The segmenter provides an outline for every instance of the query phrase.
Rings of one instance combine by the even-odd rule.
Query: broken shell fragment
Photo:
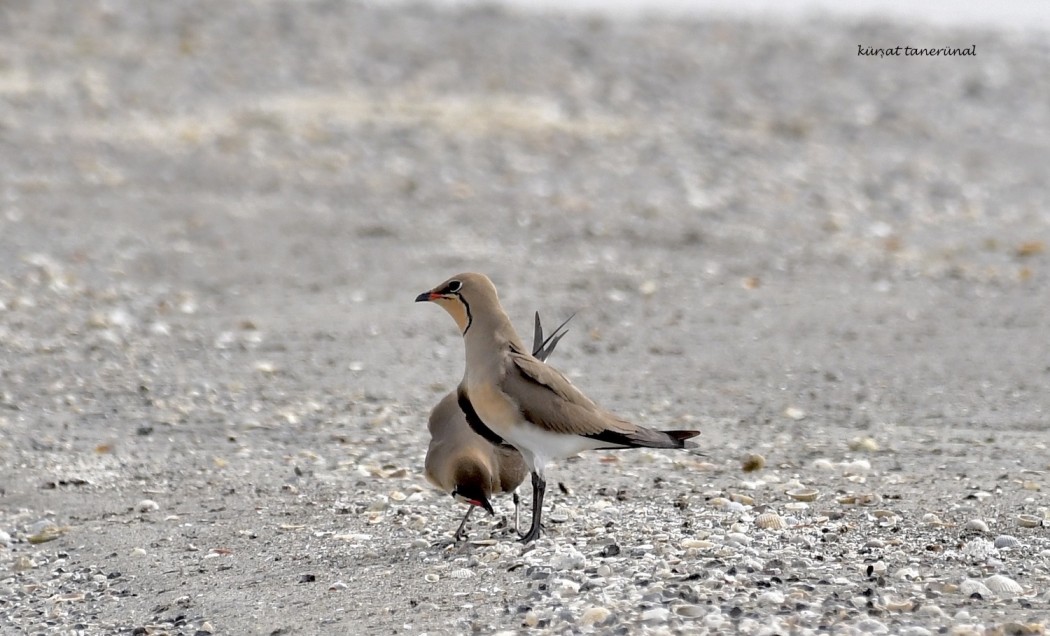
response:
[[[1032,528],[1033,527],[1039,527],[1042,522],[1040,518],[1034,515],[1028,514],[1020,514],[1017,518],[1017,522],[1020,527]]]
[[[984,585],[998,596],[1005,597],[1013,597],[1023,594],[1023,587],[1018,583],[1010,578],[1000,574],[996,574],[989,577],[984,581]]]
[[[730,496],[730,501],[750,506],[755,504],[755,499],[747,495],[736,493],[731,493]]]
[[[819,491],[812,488],[798,488],[787,491],[787,495],[796,501],[811,502],[816,500],[819,495]]]
[[[786,520],[778,514],[771,512],[766,512],[759,515],[755,518],[754,525],[759,528],[774,530],[780,530],[786,528],[787,526]]]
[[[922,520],[926,525],[941,527],[947,525],[939,516],[933,513],[927,513],[923,515]]]
[[[985,584],[978,580],[972,579],[965,579],[959,586],[959,592],[965,596],[970,597],[976,594],[980,595],[983,598],[990,598],[993,594],[992,592]]]

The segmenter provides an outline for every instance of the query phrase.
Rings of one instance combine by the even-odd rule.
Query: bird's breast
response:
[[[521,417],[517,405],[496,386],[489,383],[480,383],[476,384],[468,384],[468,395],[480,419],[496,433],[507,439],[505,432],[512,429]]]

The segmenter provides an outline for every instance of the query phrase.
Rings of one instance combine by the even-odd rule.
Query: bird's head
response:
[[[464,336],[479,312],[490,312],[500,307],[495,287],[489,278],[482,274],[474,273],[464,273],[452,277],[430,290],[416,296],[416,302],[434,302],[447,311],[455,320]]]

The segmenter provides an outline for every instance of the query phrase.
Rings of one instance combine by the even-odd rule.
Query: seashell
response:
[[[725,508],[732,502],[728,499],[723,497],[714,497],[707,502],[711,507],[718,508]]]
[[[817,470],[822,470],[831,471],[837,469],[837,464],[829,459],[825,458],[819,458],[821,459],[813,460],[812,467]]]
[[[796,501],[794,502],[790,502],[784,505],[785,509],[793,512],[797,512],[805,510],[809,508],[809,504],[804,502]]]
[[[865,459],[861,459],[850,462],[845,462],[839,465],[844,474],[851,475],[867,475],[871,470],[871,463]]]
[[[855,452],[859,451],[870,452],[877,452],[879,449],[879,445],[876,440],[870,437],[854,438],[849,444],[850,450]]]
[[[1022,484],[1022,488],[1026,490],[1033,491],[1040,491],[1041,487],[1039,483],[1031,480],[1025,480]]]
[[[934,619],[942,619],[947,617],[946,613],[939,606],[932,604],[923,604],[915,610],[915,615],[919,617]]]
[[[743,504],[735,501],[731,501],[724,506],[725,511],[736,513],[741,513],[745,512],[748,507]]]
[[[762,455],[756,454],[750,454],[745,457],[742,463],[742,468],[743,472],[754,472],[760,470],[765,467],[766,461]]]
[[[778,514],[771,512],[766,512],[757,516],[754,521],[754,525],[759,528],[773,530],[780,530],[786,528],[787,526],[785,519]]]
[[[390,493],[389,498],[394,501],[398,501],[399,502],[407,500],[407,496],[404,492],[398,491],[394,491]]]
[[[726,535],[726,542],[743,546],[750,545],[752,539],[743,533],[735,532],[731,532]]]
[[[1022,544],[1018,539],[1010,535],[999,535],[994,541],[994,546],[998,549],[1007,549],[1020,547]]]
[[[689,618],[697,618],[706,615],[707,613],[706,609],[702,606],[694,605],[680,605],[673,608],[674,613],[677,615]]]
[[[435,583],[439,581],[439,576],[435,573],[427,573],[424,577],[425,581],[429,583]]]
[[[784,415],[789,418],[796,421],[802,420],[806,417],[806,413],[803,409],[792,406],[788,406],[784,411]]]
[[[787,491],[787,495],[796,501],[809,502],[815,501],[819,495],[819,491],[812,488],[800,488]]]
[[[26,571],[37,567],[37,563],[27,556],[22,555],[15,559],[11,567],[16,572]]]
[[[1037,516],[1029,514],[1020,514],[1017,518],[1017,522],[1020,527],[1028,527],[1026,528],[1038,527],[1042,524],[1042,520]]]
[[[926,525],[941,527],[946,525],[944,521],[937,515],[932,513],[927,513],[923,515],[922,520]]]
[[[843,505],[872,505],[883,501],[880,495],[873,493],[866,493],[864,494],[853,494],[845,495],[836,499],[837,502]]]
[[[905,567],[896,571],[893,576],[900,579],[909,580],[913,580],[918,578],[920,573],[916,568],[912,567]]]
[[[985,533],[989,532],[990,529],[986,522],[980,519],[971,519],[964,524],[963,529]]]
[[[881,509],[875,509],[871,514],[876,518],[882,518],[893,517],[897,516],[895,512],[889,510]]]
[[[1021,595],[1024,591],[1022,586],[1018,583],[1010,578],[1000,574],[996,574],[985,579],[984,584],[987,588],[996,594],[1001,597],[1012,597]]]
[[[681,541],[681,546],[686,549],[709,549],[715,547],[716,544],[710,541],[706,540],[688,538]]]
[[[989,598],[993,596],[992,592],[985,584],[978,580],[972,579],[965,579],[959,586],[959,592],[966,597],[970,597],[978,593],[982,598]]]
[[[745,505],[750,506],[754,505],[755,501],[752,497],[746,495],[740,494],[731,494],[729,499],[733,502]]]
[[[909,612],[914,608],[915,604],[913,601],[900,599],[887,599],[885,603],[885,610],[892,612]]]
[[[27,537],[28,542],[35,545],[55,540],[67,534],[72,529],[68,526],[59,527],[52,525],[48,525],[38,532]]]

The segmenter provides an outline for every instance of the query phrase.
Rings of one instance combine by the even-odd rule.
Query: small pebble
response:
[[[670,616],[670,611],[665,608],[659,607],[646,610],[642,612],[641,617],[642,622],[666,622]]]
[[[596,607],[591,607],[584,611],[580,617],[579,622],[583,625],[587,626],[601,623],[608,619],[611,614],[611,611],[605,607],[595,606]]]
[[[537,614],[533,611],[528,611],[525,615],[522,622],[523,626],[531,628],[535,627],[539,622],[539,618]]]
[[[136,509],[140,512],[150,512],[154,511],[159,510],[160,507],[158,503],[153,500],[149,499],[143,499],[136,504]]]
[[[758,599],[759,605],[772,606],[778,606],[784,603],[785,599],[785,594],[777,590],[770,590],[759,595]]]
[[[850,450],[857,452],[859,451],[864,452],[877,452],[879,449],[879,445],[877,441],[870,437],[863,437],[861,438],[856,438],[851,441],[849,445]]]
[[[753,472],[761,470],[765,466],[766,462],[765,458],[761,455],[757,454],[749,454],[744,459],[741,467],[743,472]]]
[[[977,531],[977,532],[986,533],[990,531],[990,529],[987,523],[981,519],[971,519],[964,524],[964,530]]]
[[[858,622],[855,627],[858,633],[865,634],[885,634],[889,633],[889,629],[886,625],[879,621],[871,618],[867,618]]]
[[[550,565],[553,569],[561,571],[569,570],[582,569],[586,563],[586,559],[579,551],[569,545],[555,554],[550,561]]]

